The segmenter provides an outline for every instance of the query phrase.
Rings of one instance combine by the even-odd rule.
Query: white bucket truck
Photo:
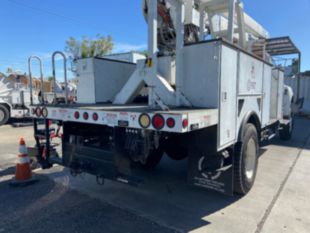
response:
[[[141,178],[135,176],[134,171],[137,167],[154,168],[165,154],[175,160],[188,159],[188,182],[193,185],[228,194],[246,194],[253,186],[257,172],[260,142],[274,137],[278,132],[281,138],[287,140],[291,138],[293,127],[293,115],[291,109],[293,94],[290,88],[284,86],[282,71],[273,66],[271,57],[285,52],[290,53],[298,51],[289,38],[270,39],[266,30],[243,11],[243,4],[236,0],[147,0],[143,0],[143,13],[148,24],[148,57],[137,64],[106,59],[94,58],[78,61],[77,68],[79,82],[78,93],[83,91],[75,104],[41,104],[32,106],[32,111],[35,122],[40,119],[59,121],[63,128],[62,145],[62,157],[58,159],[59,163],[72,169],[73,174],[85,172],[95,175],[100,184],[105,178],[133,185],[141,183]],[[40,141],[38,126],[35,125],[38,152],[38,158],[44,168],[49,168],[55,159],[50,157],[49,123],[43,130],[46,139]],[[147,87],[147,95],[140,92]]]
[[[19,75],[15,75],[17,80],[11,80],[6,77],[0,77],[0,126],[5,124],[12,118],[21,118],[30,117],[30,91],[28,86],[18,80],[19,78],[25,76]]]

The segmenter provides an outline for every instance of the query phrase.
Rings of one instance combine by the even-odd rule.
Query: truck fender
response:
[[[260,141],[261,125],[261,123],[259,118],[256,112],[254,111],[249,111],[244,117],[239,130],[238,137],[238,142],[242,142],[243,137],[245,128],[248,123],[250,123],[254,125],[256,127],[259,138]]]
[[[10,112],[8,113],[11,113],[12,106],[9,104],[5,102],[0,102],[0,105],[4,106],[6,108],[8,108],[6,109]]]

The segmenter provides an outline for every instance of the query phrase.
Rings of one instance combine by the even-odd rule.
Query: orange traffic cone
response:
[[[26,147],[25,141],[22,137],[20,140],[19,147],[19,151],[18,160],[16,166],[15,178],[12,180],[11,185],[16,186],[24,186],[29,185],[37,181],[37,180],[33,178],[30,164],[30,160],[28,155],[28,151]]]

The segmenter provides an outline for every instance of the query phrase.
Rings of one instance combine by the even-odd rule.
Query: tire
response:
[[[179,161],[184,159],[188,157],[188,150],[179,144],[177,138],[173,138],[171,139],[170,139],[166,142],[165,149],[166,154],[172,159],[176,161]]]
[[[5,106],[1,105],[0,106],[0,126],[6,124],[8,121],[10,117],[9,112],[9,111]]]
[[[151,170],[155,168],[160,162],[163,156],[164,152],[161,148],[157,149],[156,149],[152,151],[151,151],[145,163],[139,162],[140,166],[145,170]]]
[[[281,140],[287,141],[291,139],[292,137],[294,125],[294,117],[292,116],[290,120],[290,123],[286,125],[281,125],[282,129],[280,130],[279,131],[279,135]]]
[[[235,148],[234,165],[234,192],[237,194],[246,195],[251,189],[255,181],[257,171],[258,161],[259,146],[258,135],[256,128],[253,124],[247,124],[245,128],[244,134],[241,143],[236,144]]]
[[[169,158],[170,158],[176,161],[180,161],[188,157],[188,152],[186,148],[181,147],[177,145],[174,147],[167,147],[165,151]]]

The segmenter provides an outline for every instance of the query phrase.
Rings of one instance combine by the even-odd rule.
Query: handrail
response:
[[[56,96],[56,65],[55,58],[57,55],[61,55],[63,58],[64,77],[65,85],[65,103],[68,104],[68,90],[67,73],[67,60],[66,56],[63,52],[59,51],[57,51],[53,53],[52,58],[53,80],[54,84],[54,88],[55,98]]]
[[[30,81],[30,101],[32,106],[33,104],[33,90],[32,73],[32,62],[35,58],[39,63],[40,70],[41,88],[41,95],[43,104],[45,103],[44,98],[44,87],[43,70],[43,66],[42,59],[40,57],[36,56],[30,56],[28,60],[29,77]]]

